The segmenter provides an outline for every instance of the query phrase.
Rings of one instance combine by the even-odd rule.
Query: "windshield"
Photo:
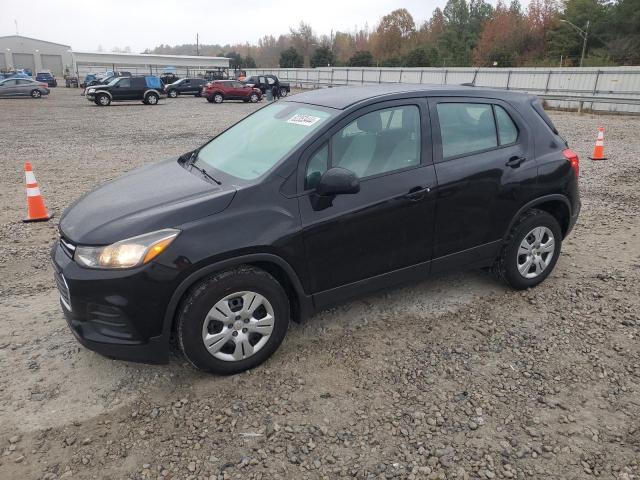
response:
[[[333,115],[330,109],[294,103],[276,103],[263,108],[241,121],[200,149],[197,160],[202,168],[212,167],[225,173],[246,180],[252,180],[262,175],[274,166],[304,140],[325,123]]]
[[[122,77],[115,77],[106,84],[108,86],[112,86],[116,84],[121,78]]]

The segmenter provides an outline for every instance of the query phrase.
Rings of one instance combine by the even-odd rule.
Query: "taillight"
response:
[[[579,177],[579,158],[578,156],[575,152],[570,149],[565,149],[562,153],[567,160],[570,164],[571,167],[575,173],[577,178]]]

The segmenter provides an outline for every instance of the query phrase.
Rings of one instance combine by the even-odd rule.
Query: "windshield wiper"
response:
[[[194,151],[191,156],[190,160],[189,161],[189,165],[193,168],[194,168],[200,172],[205,176],[214,182],[218,185],[221,185],[222,183],[207,172],[204,168],[200,167],[196,164],[197,160],[197,151]]]

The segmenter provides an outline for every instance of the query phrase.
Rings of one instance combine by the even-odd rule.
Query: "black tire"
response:
[[[31,91],[30,94],[32,98],[40,98],[42,97],[42,93],[37,89],[35,89]]]
[[[273,276],[263,270],[248,266],[243,266],[234,269],[213,274],[192,287],[190,291],[179,307],[177,323],[177,339],[184,356],[197,368],[219,374],[226,375],[238,373],[255,367],[262,363],[274,353],[282,342],[287,332],[290,314],[289,302],[285,291]],[[249,291],[259,293],[268,301],[273,309],[273,329],[262,347],[253,354],[240,360],[228,361],[214,357],[205,347],[203,339],[203,331],[208,314],[216,304],[227,296],[242,291]],[[232,348],[233,337],[225,345]]]
[[[146,95],[144,99],[144,103],[148,105],[157,105],[159,100],[159,96],[155,93],[151,92]]]
[[[224,100],[224,98],[222,94],[220,93],[215,93],[212,98],[214,103],[222,103]]]
[[[202,96],[202,94],[200,93],[195,93],[195,97],[199,97],[198,98]]]
[[[257,93],[253,93],[250,95],[250,99],[251,103],[257,103],[259,101],[259,97]]]
[[[109,96],[103,93],[100,93],[95,96],[95,103],[100,106],[109,106],[111,102],[111,100]]]
[[[214,101],[213,97],[206,97],[207,101],[210,103],[214,103]]]
[[[559,224],[555,217],[543,210],[531,209],[523,214],[513,226],[498,258],[493,267],[494,274],[512,288],[519,290],[535,287],[547,278],[554,268],[560,254],[562,242],[562,232]],[[554,250],[545,257],[546,267],[533,278],[526,278],[518,269],[519,261],[526,262],[527,255],[519,254],[519,249],[522,243],[529,234],[538,227],[546,227],[553,236]],[[546,234],[545,238],[547,242],[550,236]],[[534,264],[530,267],[537,270]],[[536,272],[526,273],[533,275]]]
[[[289,92],[284,87],[280,89],[280,97],[285,97],[287,96]]]
[[[174,89],[172,89],[168,91],[168,96],[171,98],[177,98],[178,96],[178,92]]]

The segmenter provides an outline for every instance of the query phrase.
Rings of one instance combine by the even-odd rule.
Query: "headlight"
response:
[[[90,88],[89,90],[88,88],[88,93],[95,93],[96,89],[95,91],[95,88]]]
[[[160,254],[170,245],[181,231],[173,229],[162,230],[126,239],[107,246],[99,247],[77,246],[74,257],[77,263],[84,267],[99,269],[120,269],[136,267],[148,263]]]

